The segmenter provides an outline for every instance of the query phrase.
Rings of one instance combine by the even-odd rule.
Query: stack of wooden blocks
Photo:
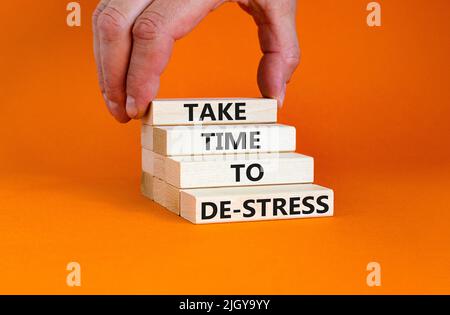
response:
[[[148,114],[142,121],[142,182],[141,189],[143,194],[178,215],[194,223],[209,223],[333,216],[333,190],[312,184],[314,177],[314,158],[296,153],[296,132],[295,127],[277,124],[277,103],[274,99],[255,98],[233,99],[161,99],[153,101]]]

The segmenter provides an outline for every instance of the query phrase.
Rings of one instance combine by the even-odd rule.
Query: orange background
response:
[[[335,189],[335,217],[329,218],[196,226],[174,215],[139,194],[140,162],[139,121],[122,126],[109,116],[97,86],[92,47],[90,17],[96,1],[82,1],[82,27],[72,29],[66,25],[66,1],[27,1],[2,2],[0,21],[1,42],[0,77],[0,293],[181,293],[266,294],[337,293],[450,293],[450,88],[450,2],[445,0],[422,1],[381,1],[383,27],[369,28],[366,24],[366,6],[369,1],[299,1],[298,26],[303,61],[288,88],[285,105],[279,115],[280,122],[297,126],[298,151],[316,158],[316,183]],[[227,4],[211,14],[186,38],[177,43],[170,64],[161,81],[160,97],[257,96],[256,71],[260,56],[255,27],[250,17],[234,4]],[[371,261],[380,262],[382,270],[382,287],[371,288],[366,285],[366,265]],[[76,261],[82,265],[82,287],[66,287],[66,263]]]

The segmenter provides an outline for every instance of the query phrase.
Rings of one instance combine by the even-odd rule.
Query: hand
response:
[[[102,0],[95,11],[93,17],[94,41],[94,50],[101,90],[110,112],[118,121],[124,123],[132,119],[141,118],[145,113],[149,104],[156,96],[160,82],[160,77],[169,60],[175,40],[179,39],[187,34],[210,12],[227,0]],[[260,44],[263,54],[258,70],[258,84],[263,96],[277,99],[280,107],[283,102],[287,83],[299,62],[300,54],[296,32],[296,0],[234,0],[247,12],[252,15],[258,27]]]

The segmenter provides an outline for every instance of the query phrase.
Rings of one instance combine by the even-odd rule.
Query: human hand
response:
[[[227,0],[101,0],[93,14],[94,50],[100,87],[110,112],[118,121],[124,123],[132,119],[139,119],[144,115],[150,102],[156,97],[160,82],[160,76],[168,63],[175,41],[186,35],[210,12]],[[261,49],[263,53],[258,70],[258,84],[263,97],[277,98],[279,106],[283,103],[287,83],[299,63],[300,53],[296,31],[296,0],[233,0],[253,17],[257,25]]]

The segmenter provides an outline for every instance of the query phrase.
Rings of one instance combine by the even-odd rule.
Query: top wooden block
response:
[[[152,102],[148,114],[142,119],[142,123],[148,125],[184,125],[207,124],[234,124],[257,123],[272,123],[277,121],[277,102],[275,99],[261,98],[206,98],[202,99],[157,99]]]

